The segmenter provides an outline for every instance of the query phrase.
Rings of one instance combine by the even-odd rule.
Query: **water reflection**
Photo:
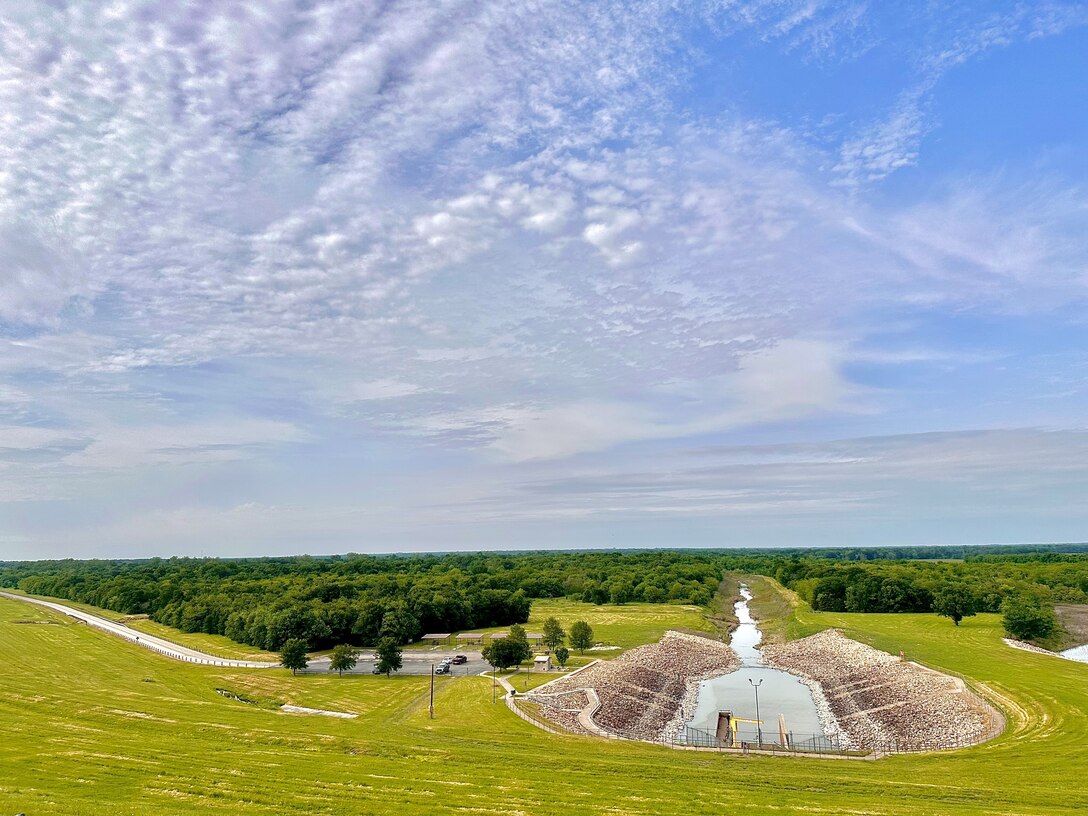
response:
[[[730,645],[741,660],[741,667],[735,672],[701,682],[696,708],[688,726],[713,733],[716,729],[719,711],[730,711],[736,717],[756,720],[755,683],[759,683],[759,712],[763,721],[763,733],[766,740],[777,741],[779,729],[779,714],[783,715],[787,731],[797,734],[822,734],[823,728],[810,690],[795,677],[783,671],[766,666],[757,647],[763,636],[750,612],[749,605],[752,595],[747,586],[742,585],[740,592],[743,599],[735,604],[735,613],[739,622],[730,639]],[[755,730],[755,726],[741,725],[742,735]]]

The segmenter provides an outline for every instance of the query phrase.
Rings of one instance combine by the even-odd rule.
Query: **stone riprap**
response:
[[[1058,657],[1063,656],[1056,652],[1039,647],[1033,644],[1006,637],[1002,639],[1005,644],[1013,648],[1034,653]]]
[[[832,629],[785,645],[767,645],[761,650],[767,664],[789,672],[822,688],[826,709],[820,714],[834,719],[824,725],[830,733],[842,733],[855,748],[882,751],[926,751],[975,744],[999,734],[1004,722],[995,710],[965,687],[961,680],[900,659],[850,639]]]
[[[531,694],[530,699],[541,704],[543,713],[558,724],[568,727],[571,701],[563,699],[562,692],[575,692],[583,688],[593,688],[600,700],[600,706],[592,718],[596,724],[612,733],[634,739],[659,740],[677,716],[686,698],[702,679],[734,671],[740,665],[732,649],[717,640],[669,630],[657,643],[632,649],[614,660],[599,663],[569,678],[564,678],[549,685],[546,695]]]
[[[574,733],[585,734],[589,732],[578,723],[578,714],[589,705],[589,699],[585,691],[581,690],[551,692],[549,687],[549,693],[531,693],[525,698],[539,704],[541,714],[547,719]]]

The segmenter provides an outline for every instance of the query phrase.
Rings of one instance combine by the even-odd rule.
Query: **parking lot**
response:
[[[418,675],[426,675],[430,673],[432,664],[437,666],[444,658],[462,654],[469,658],[465,664],[450,666],[450,676],[477,675],[492,668],[483,659],[479,650],[444,650],[423,651],[405,650],[402,654],[402,667],[397,674]],[[358,664],[350,673],[355,674],[370,674],[375,664],[374,652],[368,650],[360,653]],[[329,672],[329,657],[314,659],[304,673],[310,674]]]

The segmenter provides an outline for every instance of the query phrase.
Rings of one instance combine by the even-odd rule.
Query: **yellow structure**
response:
[[[739,723],[745,722],[754,724],[758,726],[762,726],[763,720],[736,717],[730,712],[719,712],[718,719],[718,725],[716,734],[719,739],[726,743],[728,747],[736,748],[741,746],[738,737],[738,733]]]

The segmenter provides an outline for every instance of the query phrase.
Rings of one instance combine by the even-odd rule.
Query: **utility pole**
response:
[[[749,683],[753,686],[755,694],[757,728],[758,742],[761,747],[762,743],[761,720],[759,709],[758,694],[758,689],[764,679],[760,679],[758,683],[749,678]]]
[[[496,690],[497,686],[496,673],[497,670],[494,666],[492,670],[493,688],[493,705],[496,701]]]
[[[430,694],[429,713],[430,719],[434,720],[434,687],[435,667],[433,661],[431,665],[430,690]]]

